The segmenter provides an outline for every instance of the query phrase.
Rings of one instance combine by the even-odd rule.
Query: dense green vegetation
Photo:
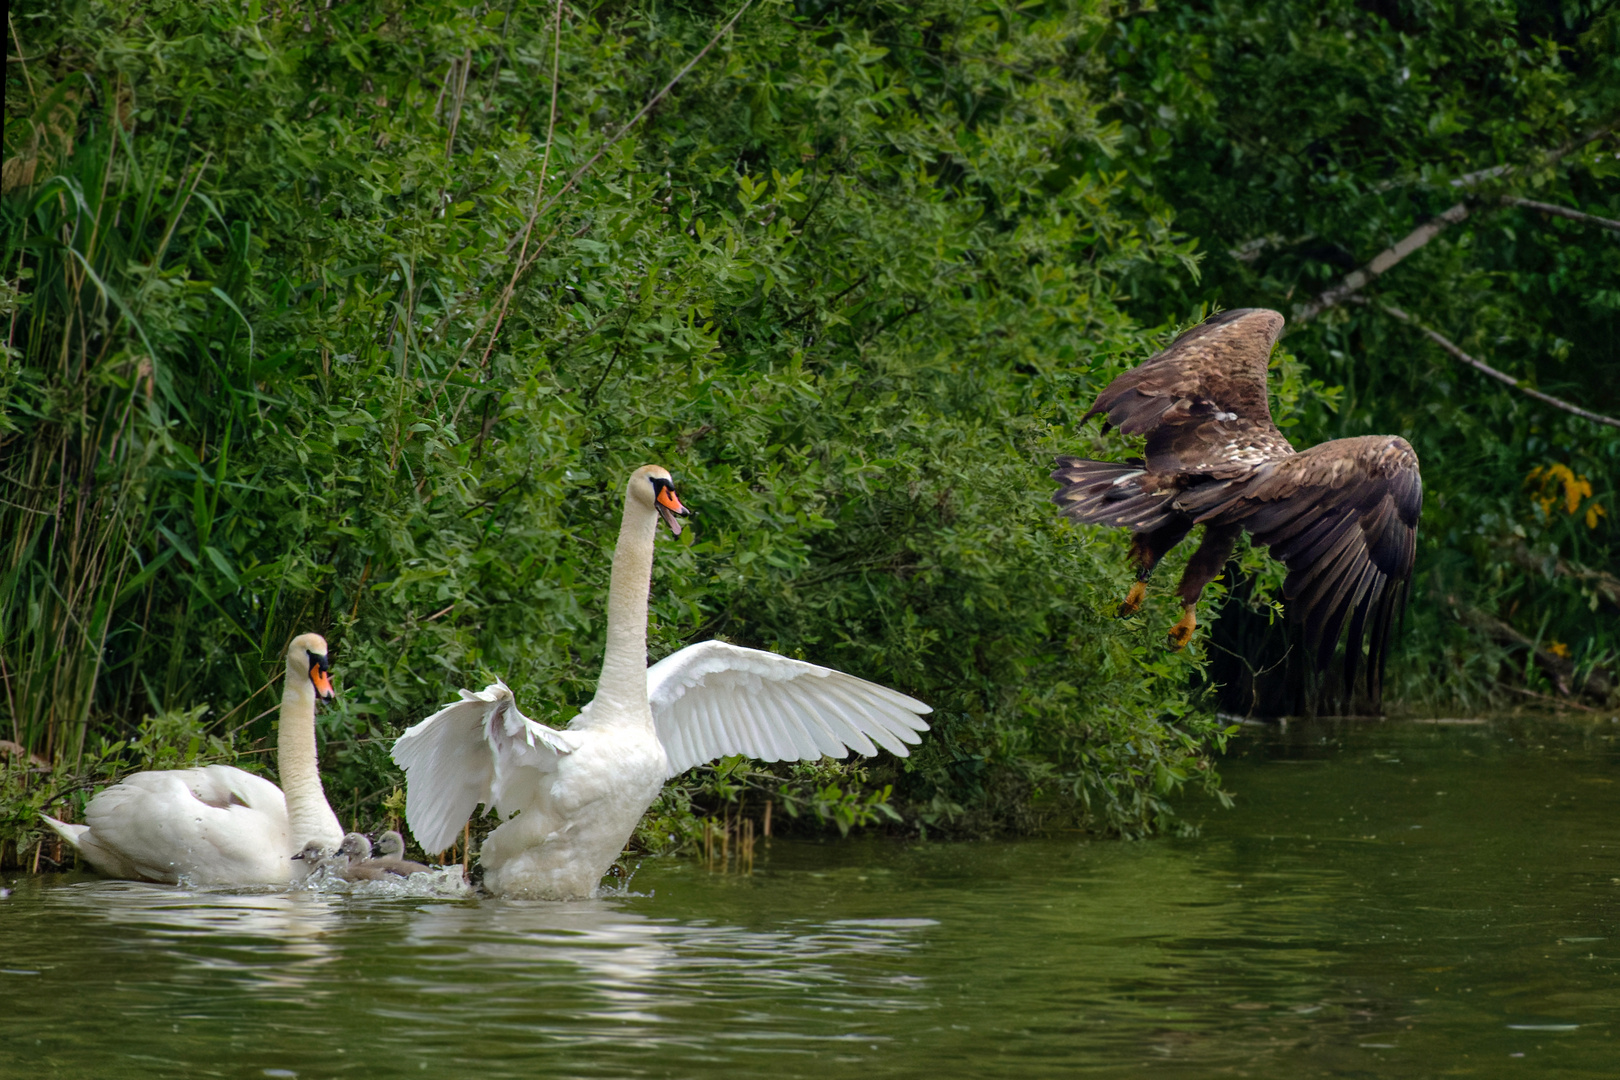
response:
[[[1612,233],[1499,205],[1510,189],[1616,217],[1612,135],[1539,166],[1537,155],[1613,115],[1613,21],[1576,12],[1552,29],[1493,8],[1489,42],[1452,16],[1280,4],[1126,13],[1102,4],[784,4],[759,0],[719,35],[737,7],[629,2],[583,7],[512,4],[19,4],[11,15],[3,212],[7,337],[0,423],[0,656],[10,741],[0,827],[14,858],[32,842],[38,806],[73,815],[97,782],[131,767],[205,759],[265,762],[283,643],[301,629],[327,634],[342,694],[322,720],[327,788],[342,818],[375,825],[398,807],[388,741],[456,689],[501,674],[536,718],[560,724],[592,691],[622,477],[646,460],[668,464],[696,518],[681,542],[661,545],[654,581],[653,658],[705,635],[777,649],[901,687],[936,706],[934,733],[912,759],[760,771],[731,762],[673,784],[643,842],[678,846],[721,804],[769,798],[807,822],[973,831],[1070,823],[1134,835],[1169,823],[1168,796],[1188,781],[1213,792],[1220,727],[1203,692],[1207,646],[1172,655],[1160,643],[1174,603],[1163,591],[1133,620],[1109,617],[1128,580],[1122,535],[1069,529],[1047,505],[1045,473],[1054,450],[1124,451],[1075,423],[1097,388],[1215,304],[1290,307],[1440,208],[1453,176],[1507,164],[1480,197],[1499,200],[1377,283],[1382,294],[1513,373],[1612,413],[1614,371]],[[1311,321],[1276,357],[1278,411],[1304,438],[1392,429],[1417,443],[1431,491],[1417,615],[1402,647],[1412,690],[1435,700],[1493,692],[1512,654],[1479,652],[1481,618],[1517,626],[1588,673],[1613,657],[1615,634],[1581,618],[1612,557],[1614,435],[1463,371],[1377,310],[1341,305]],[[1418,76],[1398,83],[1402,109],[1373,108],[1322,72],[1385,86],[1390,51]],[[1251,552],[1261,610],[1276,576]],[[1566,515],[1561,493],[1582,476],[1593,486]],[[1437,600],[1457,593],[1474,631]]]

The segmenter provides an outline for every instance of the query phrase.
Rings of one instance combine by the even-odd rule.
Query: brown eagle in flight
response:
[[[1118,614],[1133,614],[1145,596],[1145,582],[1158,561],[1198,524],[1207,528],[1177,587],[1185,612],[1169,633],[1172,648],[1184,647],[1196,627],[1195,604],[1205,585],[1220,573],[1243,529],[1289,567],[1283,590],[1290,618],[1303,629],[1305,645],[1320,671],[1326,668],[1347,618],[1346,687],[1353,685],[1364,632],[1371,630],[1368,690],[1377,700],[1393,615],[1403,607],[1412,572],[1422,493],[1417,454],[1398,436],[1366,436],[1333,440],[1297,453],[1272,420],[1266,391],[1270,353],[1285,323],[1282,314],[1264,308],[1224,311],[1178,337],[1167,349],[1109,383],[1081,421],[1098,414],[1126,435],[1146,434],[1146,459],[1121,464],[1061,456],[1051,477],[1062,485],[1053,499],[1073,521],[1130,528],[1137,579]]]

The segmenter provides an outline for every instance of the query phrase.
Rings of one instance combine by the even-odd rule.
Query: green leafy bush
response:
[[[1072,530],[1051,511],[1045,473],[1098,386],[1160,342],[1119,311],[1117,282],[1148,267],[1190,273],[1194,247],[1138,201],[1126,172],[1082,165],[1112,155],[1118,136],[1088,89],[1106,21],[1088,5],[754,6],[623,140],[611,138],[708,40],[727,12],[662,4],[565,8],[554,41],[552,5],[344,4],[306,9],[181,3],[21,5],[13,17],[27,63],[8,66],[8,189],[3,204],[11,338],[0,449],[7,555],[0,604],[12,731],[67,772],[84,766],[87,733],[121,737],[131,716],[209,702],[246,748],[268,746],[283,642],[309,628],[331,639],[341,698],[321,720],[327,790],[344,821],[380,821],[399,781],[385,753],[394,734],[464,686],[501,674],[535,718],[561,724],[594,690],[609,560],[625,474],[646,460],[668,464],[696,517],[656,560],[651,635],[653,658],[705,635],[775,649],[904,688],[935,706],[934,731],[910,761],[770,770],[779,803],[844,828],[887,814],[947,830],[1033,829],[1058,820],[1135,835],[1166,823],[1169,795],[1189,780],[1217,790],[1207,754],[1221,736],[1188,694],[1200,657],[1162,651],[1169,597],[1132,622],[1107,617],[1127,581],[1123,536]],[[654,814],[686,816],[729,795],[713,770],[688,776]]]

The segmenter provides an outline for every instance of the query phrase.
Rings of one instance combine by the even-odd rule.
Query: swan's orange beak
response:
[[[669,527],[673,535],[678,537],[682,531],[682,526],[678,519],[679,516],[687,516],[690,512],[684,507],[669,481],[655,483],[657,489],[655,499],[660,515]]]
[[[310,678],[318,696],[321,700],[332,700],[336,695],[330,678],[328,661],[325,656],[318,656],[311,654]]]

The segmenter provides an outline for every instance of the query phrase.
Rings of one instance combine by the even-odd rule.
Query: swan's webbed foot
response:
[[[1170,649],[1179,650],[1188,644],[1196,627],[1195,608],[1189,605],[1185,608],[1182,618],[1169,630],[1167,643]]]
[[[1119,605],[1116,611],[1116,617],[1121,619],[1137,612],[1145,597],[1145,581],[1137,580],[1132,586],[1127,596]]]

